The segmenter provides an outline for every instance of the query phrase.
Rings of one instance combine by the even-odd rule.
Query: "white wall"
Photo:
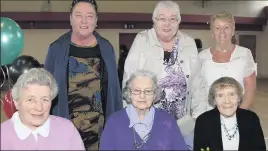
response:
[[[268,22],[267,20],[267,25],[265,26],[265,30],[263,32],[261,36],[259,36],[258,43],[259,41],[259,45],[257,47],[258,51],[257,52],[257,62],[259,63],[258,65],[259,75],[260,73],[259,77],[268,78]]]

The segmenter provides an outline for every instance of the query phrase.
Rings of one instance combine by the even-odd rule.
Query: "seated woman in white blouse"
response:
[[[199,151],[203,149],[205,150],[208,148],[213,151],[224,150],[238,150],[242,151],[247,150],[261,150],[265,151],[266,147],[263,133],[258,116],[253,112],[248,110],[242,109],[238,107],[241,102],[242,98],[242,88],[238,82],[234,79],[229,77],[222,77],[214,82],[211,87],[209,91],[209,104],[215,108],[202,114],[197,118],[195,127],[194,140],[194,150]]]
[[[200,52],[199,56],[202,62],[202,73],[207,85],[207,92],[214,81],[221,77],[227,76],[236,79],[241,85],[243,89],[243,102],[240,106],[240,108],[249,109],[252,103],[254,96],[256,85],[256,70],[257,68],[252,55],[251,51],[247,48],[233,44],[232,39],[235,33],[235,22],[234,18],[232,14],[227,12],[223,12],[212,16],[210,24],[213,39],[215,41],[213,46]],[[208,110],[212,109],[212,107],[208,105]]]
[[[12,95],[15,106],[18,111],[13,114],[12,118],[2,123],[1,124],[1,145],[0,150],[85,150],[84,144],[78,131],[71,121],[67,119],[51,115],[50,116],[50,111],[53,99],[57,96],[58,88],[55,80],[49,72],[44,69],[33,68],[28,71],[20,76],[15,84],[12,89]]]

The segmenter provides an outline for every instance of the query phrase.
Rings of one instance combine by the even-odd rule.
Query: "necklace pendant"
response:
[[[236,122],[235,126],[230,130],[228,130],[225,124],[223,123],[222,123],[224,130],[225,134],[229,141],[231,141],[236,135],[238,130],[238,126]],[[234,130],[234,132],[231,136],[231,134],[229,134],[229,131],[233,130]]]

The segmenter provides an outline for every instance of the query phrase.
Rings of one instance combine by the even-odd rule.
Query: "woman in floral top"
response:
[[[161,1],[157,3],[152,17],[154,24],[153,28],[138,33],[131,47],[127,58],[125,64],[123,83],[123,88],[130,75],[140,69],[152,71],[156,74],[159,82],[158,83],[162,93],[160,99],[159,103],[154,106],[173,115],[176,119],[187,143],[191,149],[192,146],[194,125],[195,125],[194,119],[205,111],[206,111],[206,102],[207,102],[205,94],[205,86],[198,73],[200,69],[198,61],[198,52],[194,40],[185,34],[179,31],[179,25],[181,20],[180,11],[178,4],[172,1]],[[124,101],[124,105],[126,106],[126,102]]]

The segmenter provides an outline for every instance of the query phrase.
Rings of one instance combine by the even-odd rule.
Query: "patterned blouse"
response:
[[[155,106],[162,110],[166,111],[174,116],[177,120],[184,116],[186,113],[185,107],[187,92],[187,86],[185,76],[180,66],[180,64],[178,60],[177,62],[177,57],[179,54],[178,50],[179,44],[179,40],[177,39],[173,47],[173,49],[169,56],[163,60],[164,68],[164,70],[159,81],[159,86],[161,90],[162,94],[161,93],[160,102]],[[165,52],[167,57],[167,52]]]

